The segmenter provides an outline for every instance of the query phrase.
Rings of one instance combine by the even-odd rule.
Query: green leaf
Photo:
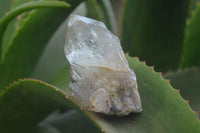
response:
[[[32,74],[32,77],[47,82],[65,65],[67,60],[65,56],[64,50],[63,50],[65,42],[66,35],[67,29],[67,25],[66,25],[68,20],[66,19],[59,27],[51,38],[46,45],[46,46],[35,68]]]
[[[101,8],[104,18],[105,23],[107,24],[108,29],[109,29],[114,33],[118,32],[117,31],[116,26],[116,22],[113,10],[111,5],[110,0],[97,0],[99,4],[99,5]]]
[[[124,2],[125,4],[124,0],[110,0],[111,5],[114,13],[114,19],[116,23],[116,32],[113,33],[115,33],[120,37],[121,37],[121,33],[122,23],[122,19],[124,11],[124,4],[125,6]]]
[[[25,133],[31,132],[35,133],[37,130],[38,126],[42,126],[44,122],[40,123],[43,120],[50,114],[54,112],[56,110],[61,108],[62,109],[67,109],[72,108],[76,109],[80,112],[80,108],[70,99],[58,89],[45,83],[38,80],[28,79],[24,79],[26,80],[21,80],[18,82],[16,82],[7,88],[7,90],[3,92],[0,96],[0,126],[1,132],[10,133],[16,132]],[[65,124],[65,128],[70,132],[75,131],[77,132],[85,128],[80,126],[79,124],[80,129],[76,129],[71,127],[72,125],[68,123],[71,121],[73,122],[72,118],[68,117],[66,117],[70,120],[69,122]],[[87,122],[87,119],[79,114],[78,113],[78,118],[74,116],[75,120],[79,120],[86,123],[82,125],[88,126],[86,127],[91,126],[91,124]],[[98,130],[97,129],[93,127],[90,129],[94,132]],[[44,120],[49,122],[47,123],[53,125],[55,125],[49,120]]]
[[[98,4],[97,0],[86,0],[86,4],[88,12],[87,11],[87,16],[90,18],[94,18],[92,19],[103,21],[103,15],[101,11],[100,6]]]
[[[86,0],[86,4],[88,12],[88,17],[98,20],[103,21],[108,28],[110,30],[115,33],[117,32],[116,25],[116,24],[113,11],[109,0]]]
[[[62,90],[68,93],[69,95],[69,91],[68,86],[70,82],[71,78],[70,80],[70,75],[69,70],[70,72],[70,68],[69,64],[67,65],[65,65],[55,76],[51,79],[50,83]]]
[[[177,91],[171,87],[167,80],[164,80],[159,73],[156,73],[152,68],[148,67],[143,63],[139,61],[135,58],[127,57],[130,66],[134,71],[136,73],[139,91],[141,96],[142,104],[143,108],[143,112],[136,114],[132,114],[125,117],[120,117],[108,116],[90,112],[87,112],[90,116],[93,121],[97,123],[97,125],[101,127],[103,132],[112,133],[119,133],[142,132],[155,133],[163,132],[161,133],[177,132],[181,132],[185,133],[192,132],[200,132],[200,123],[197,116],[195,112],[192,111],[187,102],[183,100]],[[68,93],[70,91],[66,91],[66,86],[68,85],[69,69],[68,65],[65,69],[61,70],[54,80],[51,83],[56,86],[60,87]]]
[[[44,127],[44,126],[48,128],[49,130],[49,127],[59,130],[62,133],[80,133],[84,131],[86,133],[97,133],[101,131],[99,130],[97,130],[91,122],[87,121],[86,117],[82,114],[81,113],[74,110],[66,110],[68,111],[62,110],[64,111],[57,111],[52,114],[45,119],[44,121],[40,122],[40,127]]]
[[[68,19],[66,19],[59,27],[49,41],[42,54],[33,73],[32,72],[32,77],[44,81],[49,82],[56,73],[62,68],[63,68],[66,63],[67,60],[65,56],[64,50],[63,50],[65,42],[67,29],[68,28],[67,25]],[[80,15],[85,16],[87,13],[85,2],[82,2],[73,12],[72,14]]]
[[[59,130],[49,125],[47,125],[43,124],[39,126],[36,133],[61,133]]]
[[[6,14],[6,16],[1,19],[0,22],[0,49],[2,46],[2,42],[1,44],[2,38],[6,28],[10,21],[23,12],[33,9],[41,8],[54,7],[54,8],[57,7],[70,7],[70,5],[69,4],[64,2],[48,1],[43,1],[39,2],[40,1],[36,2],[28,2],[17,7],[12,10]],[[0,57],[2,56],[1,54]],[[1,60],[3,60],[2,58]]]
[[[23,129],[29,131],[29,130],[34,131],[38,122],[44,123],[51,126],[58,128],[55,124],[51,123],[55,120],[55,117],[53,121],[49,121],[49,119],[44,119],[48,114],[52,112],[58,108],[73,108],[80,111],[96,125],[102,132],[104,131],[108,133],[119,133],[142,132],[160,132],[164,133],[175,132],[181,132],[186,133],[191,132],[193,133],[200,132],[200,123],[195,112],[193,112],[187,103],[182,99],[177,91],[171,87],[167,80],[164,80],[159,73],[156,73],[152,68],[147,66],[136,58],[127,57],[130,66],[135,72],[137,76],[137,80],[142,102],[143,108],[143,112],[137,114],[133,114],[123,117],[108,116],[92,112],[87,111],[77,105],[74,101],[70,99],[66,96],[59,90],[54,88],[54,87],[37,80],[25,80],[15,83],[8,88],[0,97],[0,129],[4,129],[3,131],[11,130],[17,131]],[[65,79],[67,74],[63,72],[57,75],[57,81],[60,79]],[[9,113],[14,110],[16,113]],[[62,83],[66,85],[65,87],[67,88],[67,83]],[[62,125],[67,127],[67,122],[66,125]],[[69,67],[65,68],[69,70]],[[85,119],[84,122],[88,122]],[[13,121],[13,124],[9,123]],[[59,127],[60,130],[63,127]],[[54,81],[54,86],[56,81]]]
[[[75,0],[77,1],[71,0],[73,1],[69,1],[71,8],[67,9],[49,9],[37,10],[35,11],[30,13],[28,18],[25,21],[23,25],[19,28],[12,41],[12,42],[9,46],[8,52],[6,54],[4,60],[0,66],[0,74],[1,72],[0,79],[1,82],[0,87],[0,93],[4,88],[4,87],[13,81],[19,79],[17,78],[30,77],[32,73],[45,46],[53,34],[61,23],[62,23],[78,4],[82,2],[82,0]]]
[[[10,7],[11,5],[13,0],[0,0],[0,19],[4,16]]]
[[[200,4],[200,0],[192,0],[190,4],[190,6],[189,17],[191,17],[196,9],[197,8],[198,8]]]
[[[24,12],[19,15],[9,23],[7,27],[5,32],[3,34],[3,39],[1,43],[2,47],[1,49],[3,50],[1,50],[2,54],[0,55],[5,55],[6,52],[9,47],[9,45],[11,42],[18,29],[20,28],[20,24],[23,23],[28,16],[28,13],[32,11],[26,11],[28,12]],[[12,3],[12,4],[9,11],[23,4],[34,0],[14,0]]]
[[[200,66],[200,53],[199,55],[200,46],[199,44],[200,40],[199,35],[200,37],[200,26],[199,28],[200,19],[199,14],[200,16],[200,7],[198,7],[197,10],[188,22],[186,29],[185,46],[184,44],[181,60],[180,67],[183,68],[189,67],[192,66]]]
[[[177,0],[173,1],[165,0],[155,0],[151,1],[147,0],[143,1],[139,0],[126,0],[125,5],[125,9],[123,19],[122,39],[122,43],[123,49],[127,52],[132,56],[138,56],[142,60],[146,60],[148,65],[154,65],[156,70],[161,71],[173,70],[177,68],[180,59],[181,49],[182,51],[184,32],[185,22],[187,15],[190,0]]]
[[[199,85],[200,79],[200,69],[198,68],[189,68],[191,69],[180,70],[176,72],[165,75],[166,78],[170,79],[171,83],[173,87],[181,90],[181,95],[182,95],[184,99],[189,100],[190,105],[195,111],[200,112],[200,83]],[[199,117],[200,119],[200,116]]]

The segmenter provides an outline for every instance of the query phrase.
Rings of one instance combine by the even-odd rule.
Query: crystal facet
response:
[[[135,73],[130,69],[127,61],[121,47],[119,39],[109,31],[103,23],[92,19],[76,15],[71,15],[69,19],[68,26],[65,48],[65,54],[71,66],[70,75],[72,80],[69,86],[71,91],[72,97],[85,108],[92,111],[99,112],[112,115],[112,114],[122,116],[127,115],[131,112],[142,112],[141,102],[138,90]]]

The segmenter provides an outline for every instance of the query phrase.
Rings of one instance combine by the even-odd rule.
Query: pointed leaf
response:
[[[23,12],[33,9],[41,8],[54,7],[54,8],[57,7],[70,7],[70,5],[69,4],[64,2],[48,1],[43,1],[39,2],[40,1],[36,2],[28,2],[17,7],[12,10],[6,14],[6,16],[1,19],[0,22],[0,49],[2,46],[2,38],[6,28],[10,21]],[[0,57],[2,56],[1,54]]]
[[[181,95],[182,95],[184,99],[189,100],[190,105],[195,111],[200,112],[200,83],[199,85],[200,79],[200,69],[198,68],[189,68],[191,69],[181,70],[180,70],[176,72],[165,75],[165,77],[171,80],[171,83],[174,88],[182,90],[181,91]],[[200,119],[200,116],[199,117]]]
[[[87,16],[90,18],[97,19],[95,20],[103,21],[103,15],[100,9],[100,5],[99,7],[97,0],[86,0],[86,4],[88,12],[87,11]]]
[[[9,83],[20,78],[26,77],[31,75],[44,48],[50,38],[58,27],[82,0],[75,0],[77,1],[71,0],[73,1],[69,1],[71,8],[67,9],[48,9],[38,10],[33,12],[29,14],[29,16],[25,21],[24,23],[17,32],[5,56],[4,60],[0,66],[0,74],[1,72],[0,79],[1,82],[0,87],[0,92]]]
[[[24,22],[22,21],[26,21],[24,20],[29,16],[28,14],[32,11],[27,12],[29,11],[25,12],[24,12],[19,15],[9,23],[6,29],[6,30],[3,35],[2,46],[2,51],[1,49],[2,54],[0,55],[5,55],[5,54],[9,47],[9,45],[11,42],[14,36],[20,27],[20,24]],[[9,10],[7,11],[9,11],[25,3],[32,1],[37,1],[35,0],[14,0],[12,3],[12,4]]]
[[[138,85],[143,105],[143,112],[138,114],[131,114],[126,117],[122,117],[108,116],[96,113],[86,111],[78,106],[73,101],[66,96],[59,90],[40,81],[32,80],[25,80],[15,83],[8,88],[0,97],[0,118],[4,121],[0,121],[0,129],[4,129],[3,131],[12,130],[10,131],[29,130],[34,131],[36,124],[43,119],[50,113],[54,110],[58,108],[74,108],[78,110],[83,112],[87,117],[89,117],[94,124],[101,129],[102,132],[113,133],[146,132],[186,132],[184,133],[193,132],[200,132],[200,123],[196,115],[190,108],[186,102],[182,99],[177,91],[171,87],[167,81],[162,78],[160,74],[154,72],[152,68],[148,67],[143,63],[134,58],[127,57],[130,66],[135,72],[137,76]],[[64,72],[63,75],[59,74],[58,78],[62,79],[66,77],[66,75]],[[15,110],[15,113],[11,113],[8,111],[12,111]],[[20,104],[21,108],[18,108]],[[15,124],[11,124],[12,121]]]
[[[114,33],[116,34],[117,30],[116,26],[116,22],[113,10],[111,5],[110,0],[98,0],[99,5],[103,14],[105,23],[107,24],[108,29],[109,29]]]
[[[163,79],[160,74],[155,72],[152,68],[148,67],[143,63],[139,61],[135,58],[127,57],[130,66],[135,72],[137,77],[138,87],[141,97],[143,109],[143,112],[136,114],[132,114],[125,117],[120,117],[108,116],[90,112],[86,112],[90,115],[91,120],[98,124],[96,125],[102,127],[102,131],[109,133],[119,133],[142,132],[146,132],[151,133],[160,132],[164,133],[175,132],[181,132],[185,133],[192,132],[200,132],[200,123],[197,116],[195,112],[192,111],[187,102],[183,100],[177,91],[171,87],[167,80]],[[61,71],[51,83],[56,86],[61,87],[64,91],[69,93],[69,91],[66,91],[66,86],[68,85],[69,71],[69,67],[65,66],[67,67]],[[55,83],[58,82],[58,84]]]
[[[50,114],[56,110],[61,108],[65,109],[74,108],[78,110],[80,110],[80,108],[70,99],[58,89],[45,83],[38,80],[29,79],[25,79],[15,83],[8,87],[6,91],[0,95],[0,131],[3,132],[7,133],[18,132],[25,132],[23,133],[31,132],[35,133],[37,130],[38,125],[42,125],[38,122],[40,122],[44,119]],[[78,130],[80,131],[81,129],[76,130],[72,128],[66,122],[65,128],[70,132],[74,131],[78,132]],[[81,117],[81,121],[84,121],[86,126],[91,126],[91,124],[87,125],[88,124],[87,119],[84,118],[86,117]],[[96,128],[90,128],[94,131],[93,132],[97,130]]]
[[[98,133],[102,131],[95,129],[97,128],[93,126],[90,120],[90,122],[87,122],[86,118],[81,113],[74,110],[69,110],[65,111],[65,110],[63,111],[57,111],[52,114],[49,116],[44,121],[40,122],[40,127],[44,127],[44,126],[48,128],[49,129],[48,127],[53,128],[58,130],[62,133],[80,133],[84,131],[86,133]]]
[[[190,0],[178,0],[174,1],[162,0],[157,0],[151,1],[147,0],[143,1],[139,0],[126,0],[125,6],[124,17],[123,15],[122,43],[123,49],[131,55],[137,56],[141,58],[142,60],[146,60],[148,65],[154,65],[156,70],[161,71],[165,71],[178,68],[177,67],[180,59],[181,49],[182,51],[184,32],[185,22],[187,15],[189,3]]]
[[[199,39],[200,33],[200,29],[199,25],[200,21],[200,7],[198,7],[195,12],[193,16],[192,16],[190,20],[188,20],[188,26],[186,27],[186,31],[185,44],[183,48],[183,51],[181,59],[180,67],[183,68],[194,66],[200,66],[200,56],[199,52],[200,48],[199,42],[200,44],[200,37]]]
[[[1,0],[0,3],[0,19],[4,16],[10,7],[12,3],[13,0]]]
[[[109,29],[113,32],[115,33],[117,32],[115,20],[113,11],[109,0],[86,0],[86,4],[88,12],[88,17],[98,20],[103,21],[108,28]]]

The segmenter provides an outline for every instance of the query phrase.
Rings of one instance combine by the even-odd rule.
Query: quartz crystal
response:
[[[72,97],[82,106],[87,109],[93,111],[111,115],[117,115],[122,116],[127,115],[131,112],[142,112],[141,102],[138,90],[135,73],[130,69],[127,61],[121,47],[119,39],[109,31],[103,23],[92,19],[81,16],[75,15],[71,15],[68,24],[68,28],[65,47],[64,48],[66,56],[71,66],[70,74],[71,78],[71,82],[69,85],[71,92]]]

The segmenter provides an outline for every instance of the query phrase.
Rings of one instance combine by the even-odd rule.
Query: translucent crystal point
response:
[[[131,112],[142,112],[141,102],[139,94],[136,80],[136,76],[133,71],[129,67],[128,63],[122,50],[119,39],[109,31],[103,23],[92,19],[76,15],[72,15],[69,19],[68,26],[65,48],[65,54],[71,66],[70,77],[71,75],[71,82],[69,86],[71,91],[72,97],[85,108],[92,111],[99,112],[112,115],[112,114],[121,116],[129,114]]]

